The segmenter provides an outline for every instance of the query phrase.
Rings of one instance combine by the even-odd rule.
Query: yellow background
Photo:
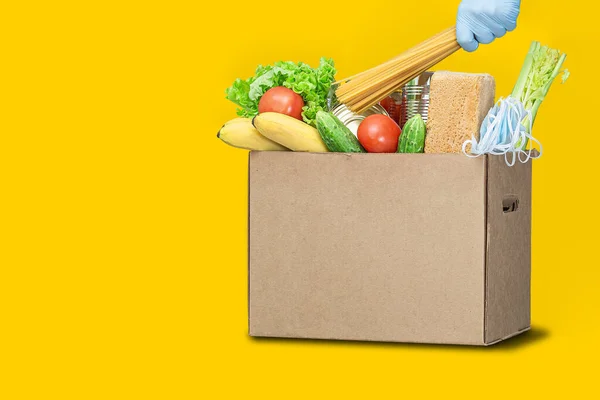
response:
[[[471,55],[460,51],[439,68],[494,74],[499,95],[509,95],[532,39],[566,50],[571,77],[566,85],[555,84],[539,113],[533,133],[544,143],[544,156],[534,163],[532,334],[488,349],[441,346],[254,340],[247,336],[246,246],[247,152],[226,146],[215,137],[218,128],[234,115],[235,106],[224,99],[224,90],[235,78],[252,76],[255,66],[281,60],[301,60],[317,66],[319,56],[334,57],[340,79],[391,57],[453,23],[458,1],[320,1],[287,2],[230,0],[221,2],[179,1],[14,2],[20,6],[3,4],[0,14],[2,69],[0,135],[1,190],[0,295],[0,399],[59,399],[328,398],[534,398],[538,397],[584,398],[598,391],[597,375],[599,319],[597,160],[600,143],[595,125],[598,115],[597,41],[600,36],[599,8],[594,2],[525,0],[517,31]]]

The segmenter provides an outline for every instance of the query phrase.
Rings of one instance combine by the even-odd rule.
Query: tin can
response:
[[[369,115],[378,114],[389,116],[385,108],[378,104],[371,107],[362,113],[359,114],[352,111],[345,105],[340,103],[333,107],[330,111],[336,117],[356,136],[357,134],[358,127],[363,120]]]
[[[424,121],[427,122],[429,105],[429,94],[430,82],[432,74],[431,72],[426,72],[412,80],[402,88],[402,101],[400,121],[400,126],[403,127],[407,120],[417,114],[420,114]]]

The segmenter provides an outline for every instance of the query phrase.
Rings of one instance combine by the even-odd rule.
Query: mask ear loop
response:
[[[476,158],[483,154],[504,155],[505,161],[508,166],[514,166],[517,159],[522,163],[541,157],[542,153],[542,147],[541,142],[532,136],[532,116],[531,111],[525,109],[521,102],[509,96],[505,99],[501,98],[488,113],[482,126],[485,131],[480,132],[480,138],[479,142],[473,137],[462,144],[462,153],[471,158]],[[531,155],[533,148],[533,143],[537,144],[540,149],[539,154],[535,157]],[[524,149],[517,145],[528,141],[532,143],[531,149]],[[471,151],[467,154],[466,147],[471,144]],[[522,124],[527,120],[527,128]],[[508,134],[502,137],[502,133]]]
[[[462,146],[462,151],[465,156],[472,158],[476,158],[486,153],[491,145],[495,140],[498,133],[497,125],[499,120],[496,114],[501,112],[493,113],[496,109],[500,110],[504,105],[499,101],[489,112],[484,121],[485,127],[486,130],[480,133],[480,142],[478,143],[473,134],[470,140],[465,141]],[[471,144],[471,152],[469,153],[465,150],[468,144]],[[484,127],[482,124],[482,130]]]
[[[517,144],[522,142],[523,138],[522,136],[523,132],[521,128],[522,120],[523,120],[522,107],[519,107],[520,104],[514,104],[514,99],[510,97],[506,100],[509,104],[510,108],[516,115],[516,120],[513,121],[513,113],[509,113],[508,117],[510,128],[510,136],[511,140],[509,145],[504,154],[506,164],[511,167],[515,165],[517,156],[514,149],[515,149]],[[512,158],[509,162],[508,156],[509,152],[512,156]]]
[[[482,153],[473,153],[473,149],[476,147],[477,143],[473,135],[472,139],[468,140],[465,141],[462,146],[462,150],[463,154],[470,158],[476,158],[482,155]],[[467,153],[466,150],[467,145],[468,145],[471,144],[471,153]]]
[[[528,119],[528,130],[524,130],[523,135],[523,140],[529,140],[531,143],[530,149],[519,149],[519,162],[525,163],[531,159],[536,159],[541,157],[543,149],[541,142],[534,137],[530,132],[532,132],[532,116],[531,111],[526,111]],[[538,156],[532,156],[532,151],[535,147],[533,146],[534,142],[540,148]],[[520,155],[525,154],[526,156],[525,160],[522,159]]]

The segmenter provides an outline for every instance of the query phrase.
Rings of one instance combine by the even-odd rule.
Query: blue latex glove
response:
[[[462,0],[458,10],[456,30],[457,30],[457,40],[461,47],[467,51],[471,52],[476,50],[480,43],[485,44],[491,43],[495,39],[503,36],[508,31],[513,31],[516,27],[516,21],[519,14],[521,0]]]

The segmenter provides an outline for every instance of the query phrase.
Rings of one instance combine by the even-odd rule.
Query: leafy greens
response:
[[[276,62],[273,66],[258,66],[254,76],[246,80],[236,79],[232,86],[226,90],[226,98],[241,107],[237,110],[237,114],[242,117],[252,117],[258,115],[258,104],[263,94],[272,87],[284,86],[301,95],[305,103],[302,114],[303,119],[306,123],[315,126],[316,113],[321,110],[327,110],[327,98],[330,87],[334,81],[335,69],[333,59],[321,58],[319,67],[313,69],[307,64],[300,62],[296,63],[289,61]]]

